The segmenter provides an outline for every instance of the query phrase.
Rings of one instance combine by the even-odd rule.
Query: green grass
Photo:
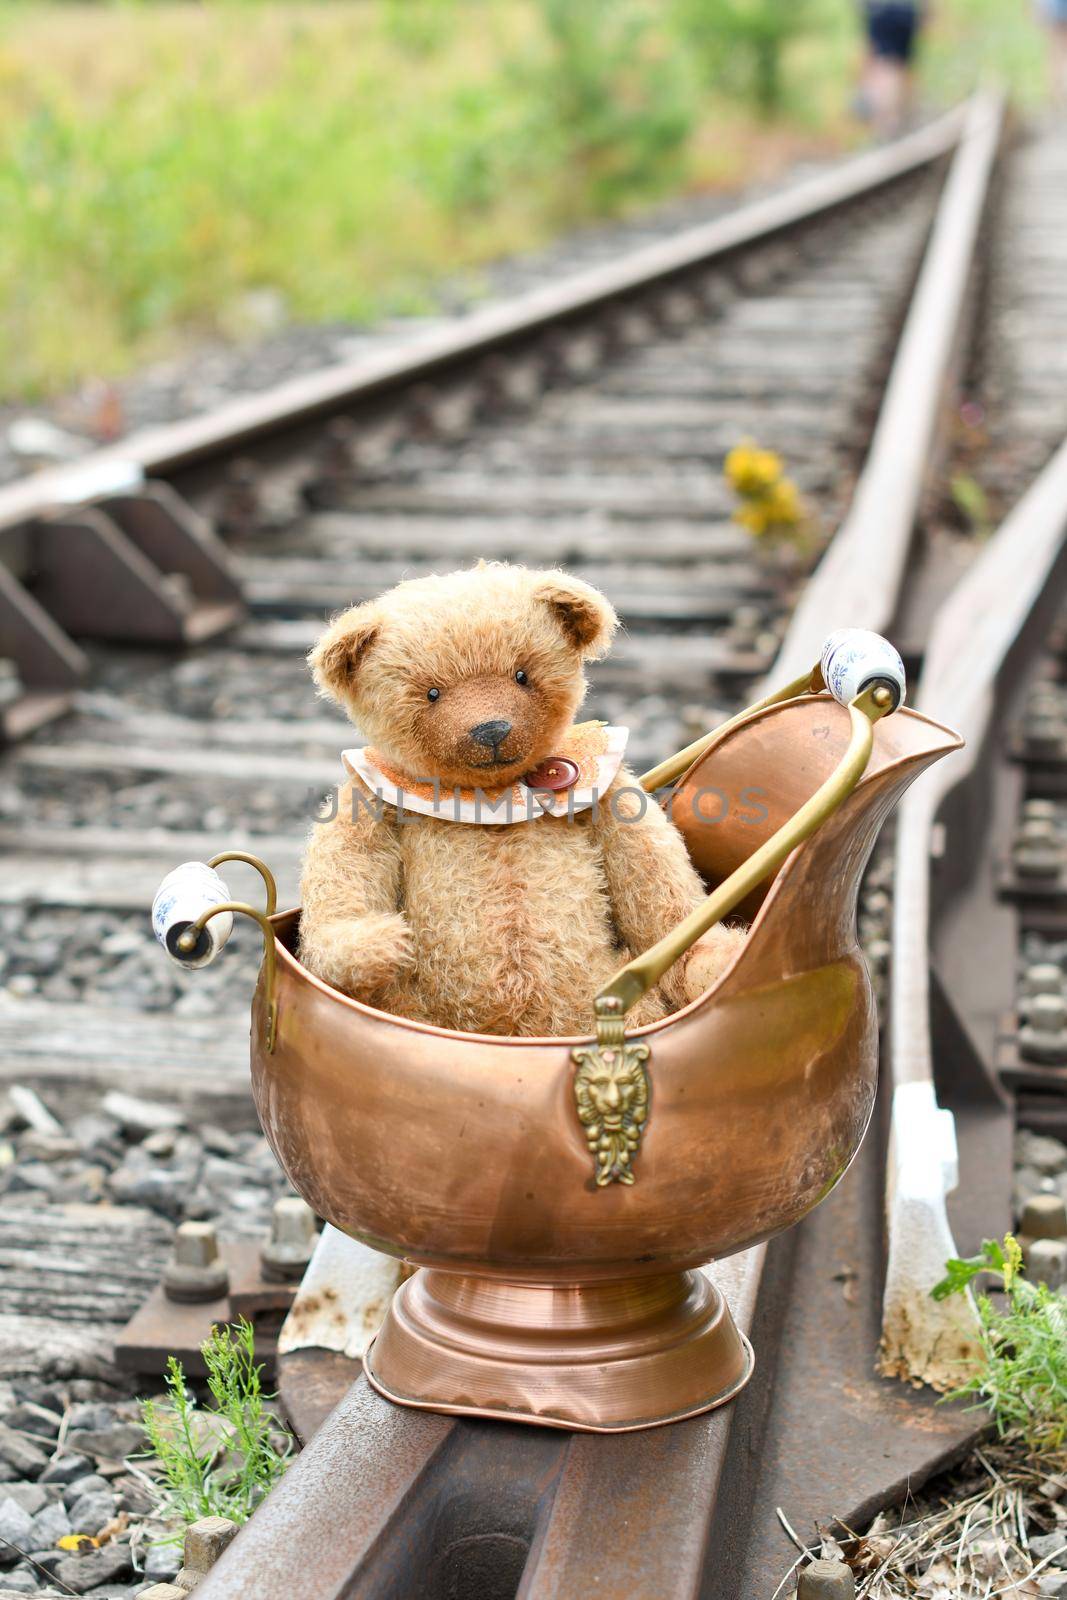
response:
[[[180,1539],[183,1526],[212,1514],[243,1524],[278,1480],[288,1464],[288,1448],[278,1447],[279,1426],[268,1410],[261,1383],[261,1366],[255,1362],[253,1327],[243,1319],[232,1327],[214,1328],[202,1347],[212,1405],[202,1410],[189,1393],[181,1364],[172,1355],[166,1367],[167,1399],[142,1402],[144,1426],[156,1468],[157,1514],[172,1526],[171,1539]]]
[[[1004,1298],[998,1305],[986,1294],[976,1295],[981,1356],[978,1368],[950,1398],[971,1397],[988,1407],[1001,1437],[1017,1437],[1036,1455],[1057,1454],[1067,1445],[1067,1298],[1043,1284],[1030,1284],[1023,1275],[1022,1254],[1017,1241],[1009,1234],[1002,1242],[985,1240],[980,1256],[946,1263],[946,1277],[932,1292],[936,1300],[969,1291],[980,1274],[993,1275]]]
[[[768,174],[798,155],[845,145],[856,136],[845,115],[858,46],[852,0],[519,0],[211,0],[57,5],[53,0],[0,1],[0,393],[28,398],[169,353],[192,337],[247,332],[255,290],[270,288],[293,320],[362,319],[425,308],[436,279],[546,240],[577,221],[631,209],[678,187],[733,186]],[[1019,73],[1033,83],[1033,39],[1019,21],[1027,0],[941,0],[942,15],[930,44],[929,81],[954,94],[974,73],[970,17],[993,39],[986,53],[1023,60]]]

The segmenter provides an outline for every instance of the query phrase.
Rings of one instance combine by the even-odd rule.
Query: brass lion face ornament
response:
[[[594,1034],[583,1039],[489,1037],[451,1032],[391,1016],[333,991],[296,961],[298,912],[275,914],[269,876],[267,913],[221,898],[217,882],[170,887],[156,927],[174,958],[203,963],[209,921],[243,912],[260,921],[266,949],[252,1014],[252,1088],[265,1134],[296,1190],[335,1228],[419,1269],[399,1288],[364,1362],[369,1382],[400,1405],[594,1431],[619,1431],[661,1424],[721,1405],[745,1385],[754,1359],[705,1267],[799,1222],[838,1182],[860,1146],[873,1106],[877,1071],[877,1021],[870,979],[855,937],[858,882],[882,823],[912,778],[961,743],[951,731],[904,707],[904,674],[895,650],[874,635],[834,635],[819,666],[644,776],[646,790],[674,784],[670,811],[712,893],[674,932],[627,964],[592,1002]],[[737,909],[752,921],[737,957],[712,989],[681,1012],[627,1034],[626,1013],[709,926]],[[764,818],[743,807],[710,820],[701,799],[711,790],[728,795],[762,791]]]
[[[619,1048],[575,1047],[573,1056],[578,1068],[575,1076],[574,1091],[578,1117],[583,1126],[596,1167],[595,1180],[599,1188],[616,1181],[629,1185],[635,1183],[631,1161],[638,1148],[649,1110],[650,1084],[645,1065],[651,1052],[647,1044],[637,1042],[622,1044]]]

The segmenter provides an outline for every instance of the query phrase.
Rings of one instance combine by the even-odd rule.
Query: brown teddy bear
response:
[[[485,563],[475,569],[403,582],[377,600],[345,611],[326,631],[309,657],[319,691],[340,703],[371,741],[369,748],[344,752],[349,776],[332,817],[314,827],[303,870],[300,957],[310,970],[339,990],[395,1014],[466,1032],[530,1036],[589,1034],[595,993],[628,958],[652,945],[700,903],[705,892],[677,830],[621,761],[626,730],[573,721],[586,689],[581,664],[605,653],[618,621],[609,603],[592,586],[561,572]],[[631,1025],[654,1020],[705,991],[730,961],[743,935],[739,929],[715,928],[628,1015]]]

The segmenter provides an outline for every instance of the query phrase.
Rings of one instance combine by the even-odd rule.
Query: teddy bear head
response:
[[[404,581],[377,599],[352,608],[335,619],[308,657],[319,690],[343,707],[378,752],[411,781],[438,779],[447,786],[495,788],[517,779],[554,753],[572,723],[586,689],[582,665],[605,652],[618,621],[607,600],[584,581],[558,571],[536,571],[501,563],[481,563],[477,568]]]

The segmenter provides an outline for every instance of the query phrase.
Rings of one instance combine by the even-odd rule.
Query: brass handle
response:
[[[706,898],[705,902],[653,946],[629,962],[599,991],[594,1003],[597,1039],[601,1048],[618,1048],[622,1042],[625,1014],[700,937],[731,911],[832,815],[857,786],[867,766],[873,746],[873,724],[895,707],[892,691],[880,685],[865,690],[847,705],[852,730],[847,750],[833,773],[790,819]],[[796,696],[798,684],[813,688],[819,669],[751,710]],[[675,764],[668,761],[645,778],[656,776]],[[726,728],[743,719],[735,718]],[[697,746],[710,742],[711,735]]]
[[[219,854],[206,864],[214,869],[226,861],[239,861],[250,865],[263,877],[266,893],[266,910],[261,912],[246,902],[230,901],[210,907],[185,929],[176,942],[178,951],[187,954],[194,953],[204,927],[214,916],[227,912],[247,916],[260,926],[264,943],[264,963],[267,1004],[267,1019],[265,1044],[268,1054],[273,1052],[276,1039],[278,1006],[276,991],[277,960],[274,931],[269,920],[277,910],[277,887],[274,875],[263,861],[251,854],[236,851]]]
[[[215,869],[222,864],[229,861],[238,861],[252,866],[260,875],[264,882],[266,893],[266,917],[272,917],[277,911],[277,884],[273,873],[261,859],[249,853],[237,851],[223,852],[212,858],[207,864],[210,868]]]

